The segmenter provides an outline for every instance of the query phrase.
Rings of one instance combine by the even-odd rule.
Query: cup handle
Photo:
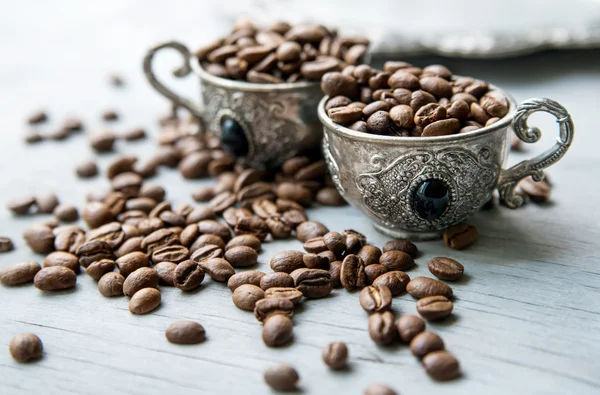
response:
[[[530,175],[536,181],[542,181],[544,177],[543,170],[561,159],[568,149],[572,142],[574,131],[574,126],[570,115],[564,107],[555,101],[545,98],[534,98],[523,102],[517,108],[512,121],[512,127],[516,135],[526,143],[535,143],[541,138],[541,131],[537,128],[528,126],[527,121],[530,114],[540,111],[548,112],[556,117],[559,125],[559,135],[554,146],[536,157],[522,161],[508,169],[503,169],[500,174],[497,187],[499,191],[501,201],[509,208],[517,208],[523,204],[523,197],[515,193],[515,188],[520,180]]]
[[[184,45],[175,41],[164,42],[149,49],[144,58],[143,67],[146,77],[152,86],[161,94],[170,100],[176,105],[184,107],[202,122],[203,116],[201,106],[191,101],[174,92],[158,80],[152,69],[152,64],[155,54],[161,50],[166,48],[170,48],[174,49],[181,54],[184,59],[183,65],[173,71],[173,75],[179,78],[185,77],[191,72],[190,61],[192,56],[188,48]],[[199,130],[204,131],[203,126]]]

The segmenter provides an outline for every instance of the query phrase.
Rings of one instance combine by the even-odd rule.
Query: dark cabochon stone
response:
[[[418,215],[422,218],[428,220],[434,220],[441,217],[446,211],[450,202],[451,196],[449,188],[443,181],[436,179],[430,179],[422,182],[418,187],[413,198],[414,200],[414,207]]]

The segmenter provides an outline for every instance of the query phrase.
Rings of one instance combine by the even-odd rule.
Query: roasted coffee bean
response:
[[[394,124],[388,112],[382,111],[378,111],[373,114],[367,119],[367,128],[370,133],[379,134],[388,134],[394,130]]]
[[[366,277],[364,270],[364,264],[361,258],[355,255],[350,254],[345,257],[342,263],[341,271],[340,276],[340,280],[343,287],[349,291],[355,288],[361,288],[365,285]]]
[[[197,344],[203,342],[205,339],[205,329],[199,323],[192,321],[178,321],[171,324],[165,331],[165,336],[170,343],[187,345],[192,344]]]
[[[369,286],[363,289],[360,294],[359,299],[362,308],[369,313],[378,312],[387,310],[391,307],[392,301],[392,295],[390,290],[386,286],[383,285],[379,286]]]
[[[329,258],[312,253],[308,253],[303,255],[303,261],[306,267],[313,269],[317,268],[322,269],[327,269],[329,265]]]
[[[368,327],[369,335],[374,342],[379,345],[388,345],[397,339],[398,335],[396,327],[394,323],[394,316],[389,310],[384,312],[376,312],[369,316]]]
[[[449,118],[451,119],[440,120],[432,123],[426,126],[423,130],[421,136],[425,137],[436,136],[442,136],[457,133],[460,128],[460,121],[454,118]]]
[[[279,218],[273,217],[274,218],[269,218],[265,220],[265,222],[273,239],[286,239],[290,237],[292,232],[291,226],[285,223]]]
[[[417,301],[417,310],[420,315],[424,318],[431,321],[438,320],[448,317],[452,313],[453,307],[453,303],[449,299],[444,296],[439,295],[437,296],[431,296],[425,297]]]
[[[60,204],[53,210],[53,214],[57,220],[64,222],[73,222],[79,220],[79,214],[77,209],[75,206],[66,204]]]
[[[439,98],[447,97],[448,98],[452,96],[452,85],[446,80],[436,76],[431,77],[427,77],[421,78],[420,83],[421,89],[425,91],[430,93],[436,97]]]
[[[24,363],[40,359],[42,356],[43,350],[43,346],[42,342],[38,336],[32,333],[20,333],[11,339],[9,346],[9,351],[13,359],[19,362]]]
[[[357,81],[351,77],[338,72],[328,72],[323,75],[321,79],[321,88],[325,95],[332,97],[339,96],[356,97],[358,94],[358,88]]]
[[[260,200],[255,200],[252,204],[252,210],[255,214],[261,218],[266,219],[279,215],[279,211],[276,204],[270,200],[262,199]]]
[[[207,202],[211,200],[215,195],[213,187],[205,186],[200,186],[202,187],[198,187],[192,194],[192,197],[194,201],[199,202]]]
[[[447,110],[448,117],[456,118],[462,121],[466,121],[470,115],[470,107],[468,103],[463,100],[456,100],[451,104]]]
[[[109,131],[98,131],[90,134],[89,139],[90,145],[93,150],[99,153],[103,153],[113,151],[114,145],[116,138],[115,134]]]
[[[220,258],[210,258],[212,259],[204,260],[199,262],[200,267],[215,281],[221,282],[225,282],[236,273],[231,264],[224,259]]]
[[[6,285],[17,285],[27,283],[32,281],[37,273],[41,270],[41,266],[36,262],[30,261],[22,262],[10,265],[0,269],[0,283]]]
[[[491,116],[501,118],[505,116],[508,112],[509,108],[509,104],[508,100],[505,95],[498,91],[489,91],[481,97],[480,102],[481,107]]]
[[[339,107],[343,107],[349,105],[352,101],[351,99],[345,96],[335,96],[337,97],[330,98],[327,102],[325,108],[326,112],[327,111],[333,108]],[[294,174],[294,172],[290,173],[286,172],[284,167],[281,168],[287,173],[285,174]]]
[[[448,286],[448,285],[437,280],[425,277],[416,277],[410,281],[406,287],[406,291],[411,295],[416,298],[420,299],[429,296],[435,296],[440,295],[444,296],[448,298],[452,298],[453,294],[452,288]]]
[[[149,263],[148,256],[141,252],[132,252],[122,256],[115,261],[116,266],[122,276],[126,277],[133,272],[138,269],[142,267],[148,267]]]
[[[320,189],[317,193],[315,198],[316,202],[324,206],[328,206],[337,207],[346,205],[347,203],[335,187],[327,187]]]
[[[330,368],[335,370],[345,368],[347,365],[348,354],[348,350],[346,344],[341,342],[335,342],[327,345],[323,350],[322,354],[322,358],[325,364]]]
[[[137,292],[142,289],[147,288],[157,288],[159,282],[159,278],[157,272],[153,268],[143,267],[136,270],[129,275],[125,280],[123,286],[123,291],[125,295],[131,297]]]
[[[435,103],[436,101],[435,97],[431,94],[422,90],[418,90],[411,93],[410,106],[414,112],[418,111],[422,107],[430,103]]]
[[[236,203],[236,195],[228,191],[226,191],[221,193],[214,196],[209,202],[209,206],[215,214],[219,214],[231,207]]]
[[[180,241],[184,246],[188,247],[199,238],[199,230],[197,224],[192,223],[194,224],[190,224],[183,228],[182,233],[178,236],[180,237]]]
[[[231,237],[229,229],[224,225],[214,220],[205,220],[198,222],[200,234],[212,234],[221,237],[224,241],[228,241]]]
[[[341,64],[340,60],[334,57],[328,56],[323,56],[314,60],[305,62],[301,64],[300,71],[303,77],[309,80],[319,80],[327,73],[333,72],[337,71],[341,69]]]
[[[517,193],[528,198],[535,203],[543,203],[549,201],[551,196],[552,188],[548,182],[544,180],[538,182],[534,181],[532,177],[526,177],[520,181],[517,185]]]
[[[476,102],[470,104],[470,112],[473,119],[475,121],[482,125],[485,125],[487,121],[491,118],[487,112]]]
[[[276,189],[276,194],[278,198],[291,200],[300,204],[304,206],[307,206],[311,204],[313,200],[312,193],[309,189],[304,187],[298,183],[282,182]]]
[[[379,263],[382,254],[381,250],[377,247],[370,245],[366,245],[362,247],[359,250],[356,255],[362,259],[365,266],[367,266]]]
[[[147,251],[148,254],[152,254],[156,249],[166,246],[180,244],[180,240],[178,234],[172,230],[168,229],[159,229],[146,236],[142,241],[141,246],[143,250]]]
[[[114,272],[110,272],[103,275],[98,282],[98,289],[101,294],[106,297],[119,296],[123,295],[123,287],[125,279],[121,274]]]
[[[137,227],[141,234],[145,236],[152,234],[152,233],[160,230],[165,227],[164,222],[159,218],[154,217],[152,218],[146,218],[141,220],[137,225]]]
[[[414,337],[425,330],[426,326],[425,322],[419,317],[412,315],[407,315],[400,317],[397,323],[397,330],[402,341],[407,344],[411,342]]]
[[[254,311],[255,306],[256,302],[265,298],[264,290],[257,286],[249,284],[242,284],[236,288],[233,292],[232,299],[234,304],[239,308],[245,310]]]
[[[133,171],[133,167],[137,160],[137,157],[133,155],[122,155],[111,162],[108,166],[106,172],[106,176],[111,180],[119,174]]]
[[[150,184],[146,183],[142,185],[140,191],[139,196],[142,197],[150,198],[157,202],[160,202],[164,200],[166,193],[163,187],[159,185],[155,184]]]
[[[322,240],[328,250],[332,251],[335,255],[340,255],[344,252],[346,248],[345,237],[340,234],[341,233],[335,232],[329,232],[322,236]],[[309,243],[310,240],[304,244]],[[321,252],[320,250],[316,253]]]
[[[437,121],[445,119],[447,115],[446,109],[442,106],[436,103],[431,103],[425,105],[418,110],[415,114],[414,119],[414,123],[419,126],[424,127]]]
[[[294,288],[294,281],[290,274],[283,272],[274,272],[263,276],[260,282],[260,287],[266,291],[267,289],[276,287],[281,288]]]
[[[87,274],[91,277],[96,281],[99,281],[102,276],[107,273],[112,272],[115,268],[115,261],[108,259],[103,259],[94,262],[88,266],[86,270]]]
[[[258,254],[253,248],[246,246],[237,246],[229,249],[225,252],[224,257],[232,266],[237,267],[244,267],[253,266],[257,264],[257,258]]]
[[[292,321],[288,316],[281,314],[275,314],[268,317],[265,321],[263,326],[262,337],[265,344],[270,347],[276,347],[284,345],[291,340],[293,333],[293,325]]]
[[[48,192],[44,192],[46,193],[41,193],[35,196],[35,205],[36,203],[38,213],[47,214],[52,213],[54,209],[58,206],[59,202],[57,197],[54,193]]]
[[[420,83],[418,77],[410,73],[406,72],[402,70],[398,70],[392,74],[389,78],[387,82],[390,88],[399,88],[408,89],[412,91],[420,89]],[[381,85],[379,89],[383,88],[386,85]],[[375,89],[372,85],[371,88]]]
[[[123,212],[125,208],[127,196],[123,193],[117,191],[113,191],[108,194],[103,201],[106,205],[108,209],[113,216],[116,216]]]
[[[92,178],[98,175],[99,171],[97,166],[95,162],[90,160],[88,160],[79,164],[75,169],[75,171],[78,177],[83,178]]]
[[[115,176],[111,181],[111,185],[114,191],[121,192],[127,197],[134,197],[138,195],[142,184],[143,180],[141,176],[135,173],[131,172],[124,172]]]
[[[373,284],[376,279],[380,276],[388,271],[386,267],[384,265],[378,264],[370,264],[372,265],[365,266],[366,284]]]
[[[143,239],[142,237],[137,237],[132,237],[128,239],[120,246],[114,252],[115,258],[119,258],[129,253],[137,251],[143,251],[141,246]]]
[[[296,238],[302,242],[306,242],[309,239],[316,237],[325,235],[329,230],[322,223],[315,221],[307,221],[300,224],[296,229]]]
[[[165,285],[174,286],[174,275],[177,265],[171,262],[160,262],[154,266],[154,270],[155,270],[158,276],[160,284]]]
[[[165,261],[176,263],[179,263],[189,258],[189,251],[186,247],[179,245],[171,245],[169,246],[164,246],[156,249],[152,252],[151,257],[152,262],[156,264],[157,263]]]
[[[205,152],[192,152],[182,158],[177,167],[182,176],[187,179],[194,179],[203,178],[208,176],[208,166],[212,158],[209,153]]]
[[[373,384],[368,387],[364,390],[364,395],[397,395],[397,393],[392,389],[386,386],[379,384]]]
[[[86,242],[80,246],[77,250],[76,254],[79,258],[79,262],[82,267],[86,268],[92,263],[99,260],[104,259],[111,259],[114,257],[111,246],[108,242],[101,240],[92,240]]]
[[[320,253],[320,252],[328,250],[327,246],[324,241],[323,236],[320,236],[309,239],[303,245],[303,247],[307,252],[312,253]]]
[[[418,249],[413,243],[408,240],[400,239],[392,240],[385,243],[382,250],[385,252],[396,250],[404,252],[414,258],[418,255]]]
[[[464,266],[455,260],[450,258],[442,257],[435,257],[430,260],[428,264],[428,268],[431,273],[438,278],[442,280],[454,281],[461,277],[464,271]]]
[[[407,285],[411,281],[409,276],[405,273],[401,271],[393,271],[382,274],[373,281],[373,286],[379,286],[384,285],[388,287],[392,293],[392,296],[397,296],[405,292]]]
[[[410,128],[414,126],[414,113],[411,107],[404,104],[403,104],[392,107],[389,112],[390,117],[394,124],[400,128]]]
[[[106,121],[112,121],[120,119],[118,114],[115,110],[109,109],[110,110],[105,110],[102,114],[102,119]]]
[[[252,213],[250,210],[243,208],[229,207],[231,208],[226,209],[222,214],[224,220],[229,226],[234,227],[237,225],[238,221],[244,218],[252,217]]]
[[[422,358],[428,354],[435,351],[444,350],[445,346],[443,341],[441,337],[435,333],[428,331],[423,331],[415,336],[410,343],[410,348],[413,355],[418,358]]]
[[[212,220],[216,219],[216,215],[214,211],[209,207],[196,207],[187,215],[186,220],[186,224],[198,223],[205,220]]]
[[[40,109],[33,112],[27,117],[27,123],[31,125],[43,123],[47,121],[49,117],[47,113],[43,110]]]
[[[249,271],[241,272],[237,273],[230,277],[227,283],[228,288],[233,292],[238,286],[245,284],[249,284],[254,285],[258,287],[260,286],[260,281],[265,274],[265,273],[258,271],[251,270]]]
[[[301,223],[308,222],[308,218],[304,210],[290,209],[286,211],[281,215],[281,221],[289,226],[295,230]]]
[[[82,218],[91,229],[96,228],[112,221],[114,217],[114,215],[106,204],[99,202],[88,202],[84,208],[82,214]]]
[[[455,226],[445,229],[443,236],[444,243],[450,248],[460,250],[465,248],[471,245],[478,239],[479,235],[478,229],[474,225],[466,224],[460,224]]]
[[[433,351],[423,357],[422,362],[425,369],[429,376],[438,381],[445,381],[453,379],[460,375],[460,365],[456,358],[446,351]]]
[[[45,257],[42,265],[45,269],[47,267],[62,266],[71,269],[74,273],[79,273],[80,269],[79,261],[77,256],[68,252],[60,251],[56,251],[49,254]]]
[[[141,140],[146,138],[146,133],[144,129],[142,128],[136,127],[138,128],[134,128],[127,131],[122,134],[122,138],[126,140],[127,141],[134,141]]]
[[[112,222],[101,226],[88,232],[86,238],[88,242],[93,241],[104,241],[109,245],[111,249],[117,248],[125,239],[125,235],[123,231],[120,223],[116,222]]]
[[[404,271],[411,268],[415,265],[413,258],[408,254],[398,250],[389,250],[391,251],[384,252],[379,259],[379,263],[384,265],[389,271]]]
[[[72,288],[76,286],[76,275],[74,271],[64,266],[54,266],[43,268],[35,274],[34,279],[33,279],[35,287],[43,291],[54,291]]]
[[[331,276],[328,271],[320,269],[314,269],[302,268],[294,270],[291,274],[297,289],[302,292],[305,297],[310,298],[319,298],[327,296],[332,291]]]
[[[275,254],[272,258],[270,262],[270,266],[272,270],[276,272],[280,272],[291,273],[296,270],[305,267],[303,260],[303,253],[298,251],[288,250],[286,251],[281,251]]]
[[[203,269],[198,265],[198,263],[192,260],[187,260],[178,264],[175,270],[174,275],[174,286],[184,291],[191,291],[199,287],[204,279],[205,273]]]
[[[225,247],[226,251],[227,250],[237,246],[244,246],[249,247],[253,249],[257,252],[261,250],[261,242],[256,236],[249,234],[245,234],[243,235],[235,236],[229,241]]]
[[[84,231],[77,227],[63,230],[56,232],[56,236],[54,240],[54,248],[59,251],[67,251],[72,253],[76,253],[78,248],[82,245],[85,241],[86,236]]]
[[[208,234],[200,235],[189,248],[192,255],[199,249],[205,246],[210,245],[216,245],[220,249],[225,249],[225,242],[219,236]]]
[[[279,365],[274,365],[267,369],[264,374],[264,380],[274,391],[291,391],[295,389],[298,381],[299,381],[299,375],[293,367],[283,364],[277,364]]]
[[[134,294],[129,302],[129,312],[136,314],[146,314],[156,309],[160,305],[161,301],[161,295],[158,289],[154,288],[143,288]]]
[[[258,238],[259,240],[264,241],[269,233],[269,228],[264,220],[256,216],[240,218],[237,222],[234,228],[234,232],[236,235],[251,234]]]
[[[144,197],[140,197],[127,200],[125,207],[125,210],[139,210],[148,213],[150,213],[153,208],[157,205],[156,201],[150,198]]]
[[[54,243],[55,237],[52,231],[52,229],[47,226],[40,224],[34,224],[25,229],[23,233],[23,237],[26,243],[33,251],[37,253],[44,254],[54,251]]]
[[[300,301],[303,296],[301,292],[294,288],[286,287],[272,287],[265,290],[265,298],[280,298],[288,300],[294,304],[292,305],[297,305]]]

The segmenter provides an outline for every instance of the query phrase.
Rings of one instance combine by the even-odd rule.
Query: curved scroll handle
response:
[[[202,122],[203,116],[201,107],[197,104],[175,93],[158,80],[152,69],[152,64],[155,54],[159,51],[165,48],[170,48],[174,49],[181,54],[184,59],[183,65],[179,68],[173,71],[173,75],[179,78],[187,76],[191,71],[190,63],[191,53],[185,45],[175,41],[164,42],[149,49],[144,59],[143,66],[144,72],[151,85],[161,94],[170,100],[176,105],[184,107]],[[204,130],[201,126],[200,131]]]
[[[532,176],[533,180],[540,181],[544,178],[543,170],[561,159],[568,149],[573,140],[574,127],[571,117],[565,108],[553,100],[545,98],[535,98],[523,102],[517,109],[512,121],[512,126],[515,133],[520,139],[528,143],[537,142],[541,136],[541,131],[534,127],[528,127],[527,120],[530,114],[540,111],[548,112],[555,116],[559,125],[559,134],[556,144],[550,149],[531,159],[522,161],[514,166],[501,172],[497,186],[501,199],[505,205],[511,208],[517,208],[523,204],[523,198],[515,193],[515,188],[519,181],[528,176]]]

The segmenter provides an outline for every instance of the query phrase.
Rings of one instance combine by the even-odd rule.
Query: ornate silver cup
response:
[[[241,158],[243,164],[257,168],[263,168],[275,166],[302,151],[317,147],[322,137],[321,125],[317,116],[317,107],[322,94],[319,83],[307,82],[272,84],[257,84],[226,79],[214,76],[205,71],[196,57],[191,54],[187,47],[180,43],[172,41],[157,45],[149,50],[144,59],[144,71],[149,82],[156,90],[176,104],[186,108],[198,117],[207,121],[207,127],[220,137],[224,149]],[[173,92],[158,80],[152,70],[152,63],[156,52],[166,48],[173,48],[184,57],[184,65],[173,72],[176,77],[185,77],[193,70],[200,80],[201,104],[188,100]]]
[[[469,133],[435,137],[391,137],[357,132],[332,122],[325,111],[326,96],[319,104],[318,115],[324,127],[323,150],[328,167],[337,188],[347,201],[371,218],[376,229],[390,236],[421,240],[438,238],[445,228],[459,223],[475,212],[491,198],[494,189],[498,188],[501,200],[509,207],[516,208],[523,203],[522,197],[514,193],[515,186],[523,178],[531,175],[536,182],[543,179],[543,169],[558,161],[568,149],[572,141],[574,128],[570,115],[560,104],[549,99],[530,99],[518,106],[509,95],[510,111],[503,119],[492,125]],[[508,154],[511,128],[522,141],[534,144],[541,136],[539,129],[528,127],[527,120],[530,114],[538,111],[549,112],[555,116],[559,125],[559,137],[553,147],[537,157],[523,161],[508,169],[502,169]]]

